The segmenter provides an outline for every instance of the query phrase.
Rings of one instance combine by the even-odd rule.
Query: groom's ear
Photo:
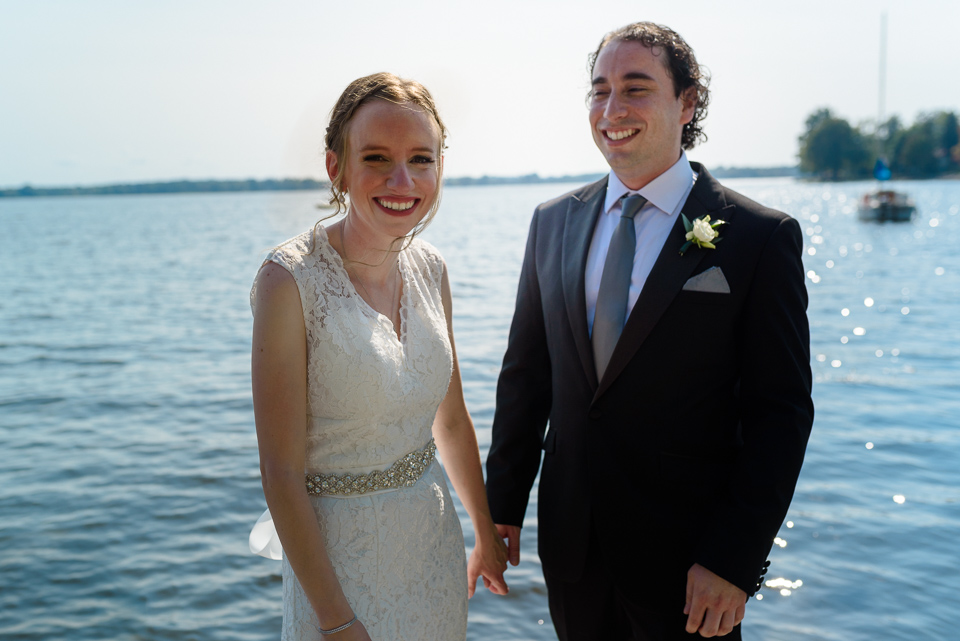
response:
[[[680,125],[686,125],[692,121],[697,106],[698,98],[698,94],[696,86],[691,86],[682,92],[679,98],[683,108],[681,115]]]

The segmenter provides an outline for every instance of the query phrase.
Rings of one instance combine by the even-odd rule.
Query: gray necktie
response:
[[[624,326],[636,244],[634,217],[647,201],[642,195],[626,196],[622,201],[621,216],[618,226],[612,236],[601,277],[592,332],[592,342],[598,379],[602,378]]]

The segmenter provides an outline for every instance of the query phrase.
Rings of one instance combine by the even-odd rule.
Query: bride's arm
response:
[[[316,613],[322,628],[333,629],[352,619],[354,614],[345,597],[325,549],[325,545],[305,485],[306,421],[306,383],[307,379],[306,334],[298,288],[291,274],[279,265],[268,263],[262,269],[257,281],[252,346],[252,380],[254,408],[264,494],[286,557]],[[336,638],[369,639],[359,621]]]
[[[453,349],[453,372],[447,392],[439,407],[433,429],[434,437],[448,475],[473,524],[476,542],[468,564],[468,590],[471,597],[474,592],[477,578],[482,576],[485,584],[492,592],[503,595],[509,591],[502,574],[506,568],[507,552],[502,539],[498,534],[489,510],[482,474],[482,469],[474,426],[465,404],[452,327],[452,298],[447,272],[444,265],[441,291],[450,342]]]

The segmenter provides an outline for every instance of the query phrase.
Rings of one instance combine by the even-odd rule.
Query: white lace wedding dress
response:
[[[431,245],[416,239],[399,254],[402,283],[400,339],[389,319],[373,310],[356,292],[324,229],[320,226],[281,245],[266,258],[286,268],[295,277],[304,311],[308,356],[307,474],[354,476],[387,469],[406,455],[429,445],[434,414],[448,387],[452,369],[452,355],[441,297],[442,258]],[[465,639],[467,611],[466,561],[461,527],[440,465],[434,460],[413,486],[349,495],[311,496],[328,552],[349,603],[374,641],[453,641]],[[283,559],[283,641],[318,640],[317,618],[289,564]]]

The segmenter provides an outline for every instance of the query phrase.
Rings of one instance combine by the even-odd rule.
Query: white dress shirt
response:
[[[692,170],[684,151],[679,160],[666,171],[637,192],[629,190],[611,170],[609,177],[606,198],[595,228],[588,255],[585,272],[585,287],[588,328],[592,331],[598,293],[603,269],[612,235],[619,223],[621,210],[620,198],[627,193],[638,193],[648,201],[634,218],[637,241],[628,299],[627,318],[632,310],[674,224],[693,186],[697,176]]]

